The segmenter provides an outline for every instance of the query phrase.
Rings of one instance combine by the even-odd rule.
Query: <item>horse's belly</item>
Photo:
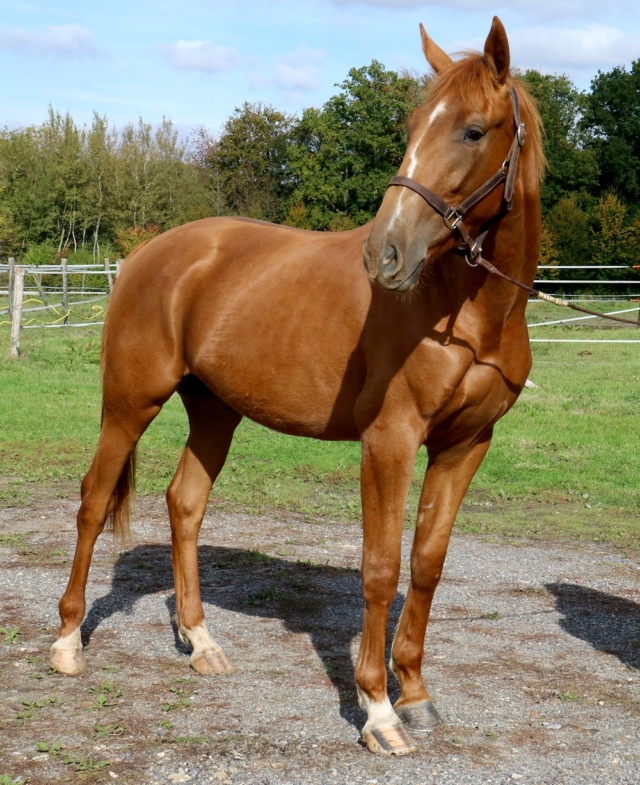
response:
[[[334,440],[357,440],[359,436],[353,413],[359,391],[356,381],[346,368],[342,373],[335,367],[323,373],[322,364],[313,365],[295,361],[295,357],[279,358],[273,349],[259,356],[247,356],[237,352],[218,357],[194,369],[197,376],[208,385],[219,398],[241,414],[271,429],[290,434]]]

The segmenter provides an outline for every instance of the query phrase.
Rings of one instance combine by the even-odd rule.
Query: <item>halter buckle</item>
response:
[[[525,123],[521,122],[518,127],[516,134],[519,146],[523,146],[524,142],[525,142],[526,136]]]
[[[463,216],[458,213],[455,208],[450,208],[443,216],[444,222],[448,229],[454,231],[461,220],[462,220]]]

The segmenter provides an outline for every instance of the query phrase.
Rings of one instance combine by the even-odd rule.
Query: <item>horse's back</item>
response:
[[[211,218],[187,224],[162,234],[134,252],[123,265],[110,305],[106,329],[106,360],[124,352],[165,378],[168,386],[188,374],[195,374],[217,395],[245,415],[281,430],[333,438],[332,430],[338,422],[336,437],[358,436],[350,420],[359,380],[364,372],[356,352],[372,293],[362,266],[362,245],[368,227],[344,233],[312,232],[245,219]]]

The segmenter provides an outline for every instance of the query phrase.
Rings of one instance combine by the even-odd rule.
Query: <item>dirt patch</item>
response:
[[[423,672],[446,724],[419,742],[420,751],[409,759],[389,760],[370,755],[357,741],[364,718],[355,700],[354,673],[362,611],[359,574],[360,534],[358,526],[276,514],[259,516],[209,511],[203,530],[200,553],[203,598],[210,627],[238,671],[231,677],[201,678],[189,669],[188,656],[171,623],[174,601],[168,524],[162,499],[141,499],[133,526],[135,544],[121,554],[107,535],[99,540],[90,578],[87,615],[83,628],[89,670],[79,678],[66,678],[48,670],[48,649],[57,632],[57,602],[67,581],[75,534],[75,502],[42,498],[30,507],[0,511],[0,677],[0,775],[41,783],[63,782],[192,783],[452,783],[637,783],[640,779],[640,573],[636,559],[595,548],[546,543],[493,541],[469,536],[455,536],[434,605]],[[405,567],[392,619],[399,615],[409,573]],[[412,533],[406,531],[403,546],[406,566]]]

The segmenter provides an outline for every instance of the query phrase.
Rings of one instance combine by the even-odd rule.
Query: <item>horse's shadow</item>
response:
[[[351,651],[353,641],[361,632],[363,608],[359,571],[267,556],[259,552],[226,547],[200,546],[199,554],[202,602],[226,610],[256,617],[280,619],[287,630],[308,636],[339,696],[341,716],[356,726],[361,725],[364,716],[357,704],[354,683],[355,674]],[[131,614],[139,597],[173,588],[173,577],[170,546],[143,545],[121,554],[115,566],[109,593],[94,601],[82,625],[82,635],[85,645],[102,621],[119,612]],[[405,597],[399,594],[391,607],[390,624],[395,627]],[[189,651],[180,641],[174,624],[175,648],[185,654]],[[173,593],[166,603],[171,620],[175,611],[175,597]],[[215,638],[216,619],[210,612],[208,620]]]
[[[566,583],[546,584],[545,588],[555,596],[557,610],[563,617],[560,622],[560,626],[571,635],[587,642],[595,649],[615,656],[628,667],[640,670],[640,605],[632,601],[580,585]]]

